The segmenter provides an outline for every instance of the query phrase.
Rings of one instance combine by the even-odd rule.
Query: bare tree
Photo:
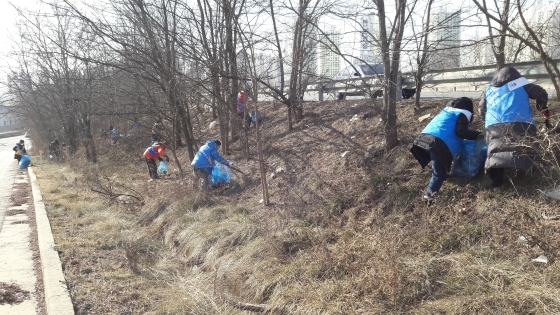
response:
[[[379,40],[384,68],[383,87],[384,87],[383,110],[382,118],[384,126],[385,138],[385,145],[387,150],[391,149],[398,144],[397,131],[396,96],[397,86],[397,82],[399,75],[401,50],[405,24],[409,16],[407,14],[407,0],[395,0],[395,19],[389,22],[393,29],[387,27],[386,5],[384,0],[375,0],[373,1],[377,8],[379,24]]]
[[[295,111],[297,119],[301,119],[301,103],[309,78],[315,74],[310,72],[310,65],[316,61],[315,52],[316,37],[317,31],[316,22],[320,16],[324,13],[324,7],[320,1],[312,0],[299,0],[294,3],[290,1],[280,8],[289,13],[295,15],[295,22],[288,26],[292,29],[291,33],[291,42],[289,56],[287,59],[283,50],[284,45],[280,37],[280,25],[279,9],[275,2],[269,0],[267,9],[270,15],[270,20],[273,27],[273,39],[268,41],[273,47],[278,67],[277,70],[278,85],[261,77],[257,81],[269,90],[271,96],[285,104],[287,108],[288,122],[288,130],[292,130],[292,126],[293,122],[292,118]],[[289,68],[289,78],[287,73]]]
[[[427,0],[426,8],[424,12],[424,16],[422,20],[423,24],[422,31],[419,38],[419,41],[417,41],[418,48],[416,56],[416,70],[414,73],[415,87],[416,91],[415,96],[414,109],[416,110],[420,109],[420,97],[422,89],[423,84],[423,80],[426,70],[427,63],[429,54],[430,54],[429,47],[428,37],[431,31],[430,24],[430,19],[434,0]]]
[[[87,159],[94,162],[98,159],[92,133],[92,118],[95,114],[96,108],[95,103],[99,101],[98,96],[99,81],[103,75],[103,69],[99,67],[93,67],[73,57],[70,52],[74,50],[81,50],[89,54],[95,54],[94,50],[88,45],[88,41],[81,41],[87,35],[79,25],[75,25],[69,15],[67,10],[51,5],[52,13],[48,18],[44,18],[40,15],[26,14],[26,27],[21,29],[22,34],[19,75],[15,75],[11,77],[10,87],[18,109],[28,114],[35,113],[39,117],[28,117],[28,119],[45,121],[37,127],[47,128],[46,139],[63,136],[61,140],[68,143],[70,152],[74,152],[81,144],[85,147]],[[28,108],[34,106],[46,107],[51,111],[34,108]]]
[[[179,3],[175,1],[165,0],[150,3],[140,0],[124,0],[119,2],[110,2],[114,13],[123,18],[121,23],[110,24],[103,20],[102,16],[98,18],[91,18],[67,1],[65,2],[81,20],[91,28],[91,32],[102,38],[107,48],[120,57],[117,61],[109,62],[110,66],[127,72],[141,79],[158,88],[164,101],[163,103],[152,97],[157,102],[152,102],[153,107],[159,110],[159,116],[167,119],[172,127],[167,133],[169,137],[176,144],[180,143],[178,135],[182,132],[186,142],[186,146],[189,156],[193,159],[196,148],[194,141],[193,132],[189,108],[184,102],[182,95],[184,88],[180,59],[178,53],[177,44],[179,21],[178,11]],[[102,62],[96,59],[91,62]]]
[[[498,70],[504,67],[506,62],[506,55],[505,51],[507,34],[507,26],[511,21],[514,18],[510,16],[512,13],[510,4],[510,0],[503,0],[502,5],[502,10],[497,5],[497,13],[500,19],[500,20],[504,21],[504,24],[499,24],[500,28],[497,28],[497,35],[493,30],[491,20],[489,16],[485,15],[486,18],[489,36],[489,40],[491,45],[492,51],[496,60],[496,65]],[[487,8],[486,0],[483,0],[482,3],[485,8]]]
[[[517,0],[516,6],[518,14],[524,28],[523,30],[528,32],[529,36],[527,39],[520,31],[513,28],[511,23],[502,19],[502,16],[497,16],[490,11],[485,5],[477,0],[472,0],[476,5],[488,19],[497,23],[507,31],[510,35],[512,37],[518,40],[537,53],[549,75],[556,92],[557,98],[560,97],[560,87],[558,81],[560,77],[560,71],[558,68],[557,62],[552,58],[547,50],[547,48],[542,41],[542,36],[539,36],[538,32],[528,22],[524,14],[524,9],[527,4]]]
[[[257,67],[258,67],[255,48],[256,47],[255,43],[251,39],[255,34],[250,33],[248,34],[242,31],[240,23],[236,23],[237,28],[239,28],[240,40],[242,48],[242,56],[246,63],[251,81],[253,100],[254,100],[253,104],[255,108],[255,117],[257,149],[257,156],[259,165],[259,169],[261,177],[261,183],[263,202],[265,206],[269,205],[270,203],[266,173],[266,169],[263,151],[261,133],[261,129],[259,124],[259,120],[257,115],[259,106],[258,104],[259,86],[259,80],[262,80],[259,75]],[[246,152],[247,158],[250,152]],[[245,148],[249,148],[247,144]]]
[[[412,40],[416,46],[414,51],[415,57],[415,61],[413,75],[415,82],[415,101],[414,106],[415,110],[420,109],[420,102],[421,94],[424,83],[424,77],[433,70],[444,69],[450,67],[458,67],[461,65],[459,60],[461,44],[458,38],[455,38],[453,34],[459,34],[451,28],[461,28],[458,22],[461,18],[462,11],[460,9],[449,12],[439,13],[434,21],[433,10],[434,0],[429,0],[426,4],[422,19],[422,32],[415,32]],[[412,22],[414,30],[415,24]]]

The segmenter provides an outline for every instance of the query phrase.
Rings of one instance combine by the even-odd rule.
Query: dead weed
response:
[[[552,313],[560,308],[557,259],[560,247],[560,225],[553,218],[559,214],[559,202],[542,198],[535,189],[550,186],[559,172],[550,162],[538,164],[536,171],[521,177],[511,173],[504,192],[496,194],[485,189],[489,182],[482,174],[474,178],[451,177],[445,183],[434,205],[422,203],[421,197],[430,176],[429,168],[422,170],[409,152],[410,144],[426,123],[418,123],[418,117],[430,113],[433,117],[445,104],[444,100],[425,101],[420,111],[415,112],[409,99],[398,106],[399,145],[391,150],[385,149],[378,104],[367,101],[337,101],[307,106],[304,120],[295,124],[293,132],[285,132],[285,108],[262,107],[268,114],[262,133],[271,205],[263,208],[257,160],[244,157],[241,141],[235,142],[228,157],[233,159],[248,178],[206,194],[193,190],[190,177],[149,182],[141,159],[119,159],[120,163],[99,163],[114,186],[127,185],[146,202],[132,212],[121,203],[94,202],[80,176],[67,168],[64,177],[48,176],[58,171],[53,169],[37,172],[42,184],[47,186],[45,197],[72,295],[79,313],[158,313],[245,314],[236,305],[255,305],[294,314],[471,314],[507,314]],[[549,256],[550,264],[538,265],[530,260],[540,255]],[[56,199],[70,191],[77,195],[71,203]],[[187,153],[180,150],[176,151],[182,164],[188,165]],[[73,161],[75,169],[88,170],[90,166]],[[249,143],[253,154],[256,146],[250,130]],[[205,130],[208,139],[219,136]],[[475,127],[482,123],[475,117]]]

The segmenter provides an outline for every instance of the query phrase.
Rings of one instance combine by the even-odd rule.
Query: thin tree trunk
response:
[[[258,116],[257,117],[258,110],[258,106],[255,102],[255,123],[256,129],[257,143],[258,159],[261,177],[261,183],[263,200],[263,204],[267,207],[270,203],[267,183],[266,173],[266,169],[265,165],[262,145],[261,134]]]

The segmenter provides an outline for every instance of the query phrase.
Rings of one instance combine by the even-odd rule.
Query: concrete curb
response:
[[[44,290],[46,307],[48,315],[60,315],[75,314],[74,309],[67,287],[61,265],[60,259],[56,250],[51,228],[46,212],[41,193],[36,182],[36,177],[31,167],[28,167],[36,216],[37,231],[43,277]]]

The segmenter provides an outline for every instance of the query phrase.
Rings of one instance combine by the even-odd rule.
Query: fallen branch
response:
[[[91,191],[99,193],[105,195],[109,196],[112,199],[117,199],[117,198],[122,196],[135,198],[137,200],[143,205],[144,203],[144,199],[141,197],[136,196],[128,194],[120,194],[112,192],[110,193],[106,191],[102,191],[92,188],[91,187]]]
[[[103,176],[106,183],[104,185],[100,180],[99,176],[95,176],[95,177],[87,181],[87,183],[91,191],[107,196],[113,201],[120,201],[120,197],[127,197],[135,199],[140,205],[144,205],[144,198],[137,192],[133,189],[125,186],[121,184],[117,184],[113,183],[107,176]],[[132,193],[117,193],[114,188],[114,185],[122,189],[119,190],[125,190]]]
[[[560,215],[549,216],[548,217],[544,211],[541,213],[541,217],[546,220],[560,220]]]

